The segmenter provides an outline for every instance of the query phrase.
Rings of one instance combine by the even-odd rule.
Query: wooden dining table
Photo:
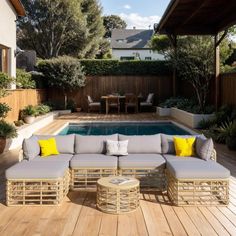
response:
[[[109,95],[105,95],[107,96],[101,96],[101,99],[104,100],[105,100],[106,107],[105,112],[106,110],[106,114],[108,114],[109,108],[109,102],[108,101],[109,97],[112,97]],[[115,96],[113,97],[118,97],[120,101],[120,99],[125,99],[125,96],[122,96],[118,95],[120,96]]]
[[[103,95],[105,96],[101,96],[101,100],[105,100],[105,110],[106,114],[108,114],[109,108],[109,104],[108,100],[110,96],[111,98],[111,95]],[[120,101],[121,100],[125,100],[125,95],[121,95],[115,96],[114,94],[114,97],[118,97]],[[140,95],[139,94],[138,99],[139,101],[144,97]]]

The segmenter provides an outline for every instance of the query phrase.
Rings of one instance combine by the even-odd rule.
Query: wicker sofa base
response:
[[[173,176],[168,170],[167,173],[167,189],[168,195],[170,199],[175,205],[180,206],[204,205],[208,206],[213,205],[228,205],[229,201],[229,179],[178,179]]]
[[[79,168],[75,169],[71,169],[71,178],[70,189],[73,190],[96,190],[96,188],[97,180],[103,177],[116,176],[117,174],[117,169],[104,169],[90,168],[92,169],[84,168]]]
[[[69,181],[70,179],[69,170],[65,172],[63,177],[56,179],[11,179],[7,180],[6,197],[6,203],[8,206],[29,205],[41,206],[42,205],[59,205],[67,194],[69,190]]]
[[[133,177],[139,180],[140,182],[140,188],[145,189],[153,189],[162,191],[166,190],[166,179],[165,168],[163,167],[158,167],[160,168],[152,169],[147,168],[143,169],[136,168],[130,169],[124,169],[124,168],[119,170],[119,175]]]

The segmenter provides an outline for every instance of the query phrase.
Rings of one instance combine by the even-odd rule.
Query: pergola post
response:
[[[219,88],[220,84],[220,56],[219,41],[219,37],[218,32],[214,37],[214,59],[215,79],[215,106],[216,110],[217,110],[219,106],[220,94]]]
[[[220,47],[219,49],[220,44],[225,37],[227,36],[228,30],[226,29],[220,38],[218,32],[214,37],[214,46],[215,70],[215,106],[216,110],[218,110],[220,103]]]

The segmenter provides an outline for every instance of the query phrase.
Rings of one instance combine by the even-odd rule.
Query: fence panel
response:
[[[227,105],[232,105],[236,106],[236,73],[226,73],[221,75],[221,104],[224,105],[229,104]]]
[[[6,120],[12,122],[16,120],[18,120],[20,110],[24,108],[25,106],[30,105],[36,105],[41,103],[47,100],[47,94],[46,90],[42,89],[18,89],[16,90],[9,90],[9,95],[0,99],[0,103],[6,103],[10,106],[12,110],[8,113],[8,118],[7,116]]]

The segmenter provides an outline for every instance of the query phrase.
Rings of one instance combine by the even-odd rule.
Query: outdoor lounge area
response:
[[[71,1],[57,0],[51,1],[3,0],[0,4],[0,196],[0,236],[19,235],[32,236],[78,236],[155,236],[159,235],[190,236],[236,235],[236,38],[236,1],[210,0],[165,0],[135,1],[89,0]]]
[[[70,190],[58,207],[54,206],[21,206],[9,207],[5,206],[5,192],[3,187],[1,189],[1,217],[4,215],[1,225],[1,232],[6,235],[10,232],[17,233],[25,232],[27,235],[38,233],[46,236],[54,227],[53,233],[58,234],[65,233],[77,235],[97,235],[101,234],[108,235],[121,235],[125,234],[138,235],[154,235],[158,234],[183,235],[205,235],[210,233],[213,235],[234,235],[236,229],[235,220],[235,201],[236,197],[235,192],[235,170],[236,162],[234,156],[234,152],[227,151],[222,145],[216,145],[217,162],[230,170],[229,185],[229,206],[185,206],[181,207],[176,206],[168,195],[166,191],[158,191],[141,189],[140,200],[140,207],[134,212],[116,215],[104,213],[96,208],[96,191],[74,191]],[[88,121],[91,117],[79,113],[77,114],[61,116],[51,124],[38,132],[39,135],[53,133],[65,123],[73,119]],[[18,161],[18,155],[19,151],[13,151],[3,155],[1,159],[1,172],[3,177],[6,169]],[[113,115],[108,116],[93,114],[98,120],[105,119],[111,122]],[[123,116],[123,120],[130,120],[135,119],[137,115],[134,114],[127,117]],[[145,119],[154,120],[154,114],[145,114]],[[13,225],[17,223],[17,227],[13,229]],[[4,181],[1,186],[5,186]],[[51,227],[42,227],[47,225]],[[44,160],[48,163],[51,161]],[[36,161],[30,161],[36,163]]]

